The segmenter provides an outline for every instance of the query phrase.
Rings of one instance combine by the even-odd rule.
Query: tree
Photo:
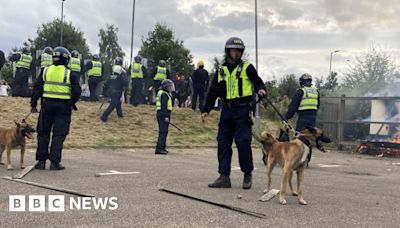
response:
[[[293,98],[296,91],[299,87],[297,78],[292,74],[288,74],[290,75],[286,75],[285,77],[281,79],[278,87],[279,91],[279,92],[282,96],[287,95],[290,99]]]
[[[337,74],[338,76],[337,72],[332,72],[328,77],[325,82],[324,84],[323,82],[322,89],[329,90],[335,90],[338,86],[339,85],[337,81]]]
[[[122,49],[118,43],[118,38],[117,31],[118,33],[118,28],[113,25],[107,24],[105,29],[100,29],[99,33],[98,35],[100,39],[99,44],[100,52],[99,54],[104,66],[105,75],[110,75],[111,73],[111,68],[116,57],[121,57],[122,59],[125,55],[125,54]]]
[[[149,32],[147,37],[142,39],[142,45],[139,51],[140,55],[148,59],[148,66],[150,75],[155,73],[151,71],[157,66],[159,60],[166,60],[171,69],[171,74],[180,73],[186,76],[190,76],[193,72],[194,66],[192,62],[192,56],[189,50],[184,47],[182,40],[176,39],[174,38],[173,31],[165,25],[157,23],[153,31]]]
[[[344,79],[343,86],[348,89],[357,94],[364,94],[368,92],[375,92],[396,81],[400,77],[395,72],[395,65],[394,60],[390,53],[372,46],[367,52],[360,56],[356,58],[356,63],[352,66]]]
[[[40,50],[48,46],[55,48],[54,47],[60,46],[60,29],[61,23],[59,19],[54,19],[53,21],[46,23],[42,24],[37,30],[35,39],[28,38],[28,39],[23,45],[29,49],[34,56],[36,50]],[[70,51],[75,50],[79,51],[85,59],[89,56],[89,48],[84,37],[84,33],[79,30],[73,26],[71,22],[63,22],[63,46]]]

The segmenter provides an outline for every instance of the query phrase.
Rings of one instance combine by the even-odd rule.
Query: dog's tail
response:
[[[252,135],[255,140],[261,144],[262,157],[262,162],[263,160],[264,165],[267,165],[268,151],[265,150],[264,145],[264,141],[261,137],[261,136],[258,135],[254,132],[252,132]]]

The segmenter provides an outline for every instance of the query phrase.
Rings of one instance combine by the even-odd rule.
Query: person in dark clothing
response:
[[[299,132],[307,127],[316,127],[316,120],[317,112],[320,106],[320,94],[318,90],[312,83],[312,76],[306,73],[301,76],[299,80],[299,85],[300,83],[301,88],[297,90],[288,108],[285,118],[287,120],[291,119],[297,112],[298,118],[296,125],[296,131]],[[310,154],[309,152],[308,157],[307,168],[312,156],[312,147],[310,147]]]
[[[115,61],[115,65],[112,68],[112,74],[105,84],[105,87],[109,96],[111,99],[110,103],[108,107],[104,112],[102,116],[100,117],[101,121],[106,122],[108,117],[114,109],[116,109],[118,117],[121,118],[123,117],[122,107],[121,100],[122,93],[124,89],[128,84],[126,72],[125,71],[122,67],[123,62],[122,58],[118,57]]]
[[[45,169],[47,159],[51,160],[50,170],[62,170],[66,168],[60,164],[61,160],[63,143],[69,132],[71,117],[71,113],[72,109],[77,110],[75,104],[79,99],[81,93],[81,89],[79,83],[79,78],[73,76],[67,67],[71,56],[68,50],[63,47],[58,47],[54,49],[53,58],[53,64],[41,72],[35,83],[30,103],[32,113],[37,113],[37,102],[39,98],[42,98],[41,110],[38,118],[37,131],[38,133],[36,159],[38,162],[34,167],[41,170]],[[52,131],[51,147],[49,151],[50,136]]]
[[[220,118],[217,141],[218,141],[218,156],[220,177],[208,186],[212,188],[230,188],[231,184],[229,176],[231,171],[232,143],[235,140],[239,155],[239,161],[241,169],[244,174],[243,185],[243,189],[250,189],[252,184],[252,174],[253,166],[251,145],[252,137],[252,131],[251,108],[252,96],[255,92],[261,97],[266,96],[266,89],[262,80],[258,75],[256,70],[253,65],[248,62],[244,62],[241,58],[243,54],[245,47],[242,40],[236,37],[232,37],[225,43],[225,62],[217,69],[210,86],[205,103],[201,110],[201,115],[203,122],[207,119],[209,113],[214,107],[216,98],[221,98],[223,103]]]
[[[200,110],[202,105],[203,105],[205,93],[207,89],[209,81],[209,76],[208,72],[204,68],[204,61],[200,60],[197,65],[198,65],[198,69],[194,71],[192,77],[191,75],[193,89],[192,100],[192,110],[195,111],[197,106],[197,100],[199,97],[199,108]]]
[[[24,97],[30,96],[30,91],[28,87],[28,81],[30,76],[34,70],[34,62],[27,48],[22,48],[21,52],[16,53],[11,55],[9,59],[12,62],[16,62],[16,69],[15,76],[12,89],[12,96],[15,97],[17,96]]]
[[[0,71],[2,69],[5,63],[5,57],[4,52],[0,50]]]
[[[157,114],[156,115],[159,128],[159,133],[156,147],[155,154],[165,155],[169,152],[166,149],[166,142],[168,133],[168,129],[169,123],[171,119],[171,114],[173,106],[172,99],[172,94],[175,90],[174,83],[170,79],[166,79],[162,81],[161,86],[157,94],[156,103]]]
[[[296,112],[298,116],[296,127],[296,131],[300,131],[307,127],[315,127],[317,112],[320,106],[320,94],[317,88],[312,85],[312,77],[308,74],[303,74],[300,78],[300,84],[301,88],[297,90],[288,108],[285,118],[287,120],[291,119]]]
[[[135,61],[136,62],[132,63],[128,70],[129,73],[131,78],[131,82],[132,88],[131,93],[130,102],[133,106],[137,106],[141,104],[143,104],[144,82],[145,84],[144,78],[146,78],[147,70],[141,63],[141,57],[137,55],[134,59]]]
[[[153,90],[155,95],[157,91],[158,91],[161,85],[161,82],[166,79],[171,79],[170,73],[167,67],[166,66],[166,61],[164,60],[160,60],[158,66],[153,70],[154,74],[153,79]]]
[[[96,90],[100,82],[102,81],[104,77],[103,72],[104,74],[104,67],[103,65],[100,61],[99,55],[95,54],[94,56],[93,54],[93,60],[87,62],[85,68],[87,72],[89,88],[90,92],[90,101],[98,101],[98,98],[96,94]]]

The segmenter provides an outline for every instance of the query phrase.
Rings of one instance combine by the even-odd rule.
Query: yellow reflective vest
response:
[[[154,78],[154,80],[162,80],[160,81],[167,79],[167,68],[165,67],[158,66],[157,68],[157,72]]]
[[[230,73],[227,66],[220,66],[218,76],[218,83],[225,81],[226,85],[226,99],[228,100],[237,98],[246,97],[252,96],[254,91],[252,82],[249,79],[246,72],[248,67],[251,63],[245,62],[239,65]]]
[[[161,89],[160,89],[157,94],[156,101],[156,106],[157,110],[161,110],[161,98],[164,93],[167,94],[168,97],[167,110],[172,111],[172,98],[169,94],[169,93]]]
[[[44,68],[49,66],[53,64],[52,57],[52,55],[46,53],[42,53],[44,54],[41,54],[41,68]]]
[[[70,75],[71,71],[66,67],[62,65],[52,65],[46,68],[45,67],[42,77],[44,82],[43,91],[43,98],[71,99],[71,86]]]
[[[93,67],[88,72],[88,76],[91,77],[93,76],[98,77],[102,76],[102,63],[99,61],[92,61]]]
[[[32,57],[31,55],[27,55],[22,53],[20,53],[21,57],[20,58],[16,63],[16,67],[19,68],[31,69],[30,68],[30,66],[32,61]]]
[[[69,64],[70,66],[71,71],[77,72],[81,72],[81,60],[78,58],[72,57]]]
[[[142,64],[138,63],[132,63],[131,66],[131,78],[143,78]]]
[[[317,110],[318,108],[318,89],[314,86],[307,86],[302,88],[303,92],[302,100],[301,101],[298,110]]]

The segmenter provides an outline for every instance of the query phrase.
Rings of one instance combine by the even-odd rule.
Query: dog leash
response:
[[[295,130],[288,122],[283,116],[272,102],[271,100],[266,97],[268,96],[263,97],[265,98],[259,98],[256,103],[256,104],[264,100],[268,101],[267,102],[273,109],[278,115],[281,119],[288,127],[294,134],[294,135],[296,138],[301,134],[297,131],[295,131]],[[266,106],[265,104],[264,107]]]

